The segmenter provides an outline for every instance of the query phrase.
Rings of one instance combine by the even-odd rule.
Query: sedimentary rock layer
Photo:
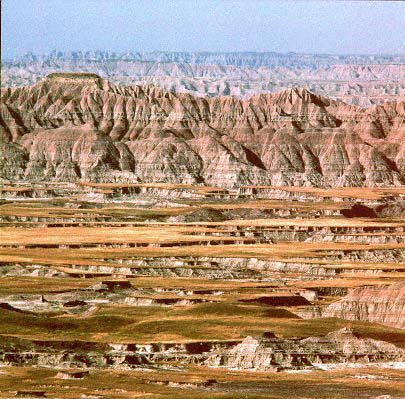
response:
[[[380,323],[399,328],[405,328],[405,283],[400,283],[387,286],[362,287],[350,290],[347,296],[329,306],[323,314],[326,317],[337,317],[350,320],[360,320]]]
[[[404,102],[394,102],[366,109],[316,95],[302,88],[295,88],[272,94],[262,94],[243,100],[232,97],[198,98],[188,94],[177,94],[152,86],[117,87],[93,74],[53,74],[31,87],[1,90],[1,130],[3,141],[2,177],[7,179],[74,181],[80,180],[134,182],[138,181],[204,184],[232,187],[243,185],[295,185],[328,186],[396,185],[403,183],[404,161]]]
[[[164,362],[176,361],[182,364],[198,364],[213,367],[221,367],[244,370],[287,370],[311,368],[315,366],[350,362],[362,364],[363,363],[400,362],[404,360],[405,351],[391,343],[365,338],[358,338],[349,329],[343,329],[329,333],[323,337],[313,337],[297,340],[283,339],[275,336],[255,338],[247,337],[240,343],[234,341],[222,342],[197,342],[186,344],[160,343],[150,344],[98,344],[87,342],[29,341],[25,339],[5,338],[0,347],[0,365],[30,365],[63,368],[122,368],[155,367]]]
[[[280,339],[275,336],[268,338],[258,338],[246,337],[241,343],[225,351],[215,353],[209,357],[206,363],[212,366],[221,366],[229,368],[244,369],[269,370],[276,369],[302,368],[319,364],[359,362],[403,361],[404,351],[391,344],[370,339],[359,339],[348,329],[344,329],[330,333],[324,337],[312,337],[300,340],[286,340]]]

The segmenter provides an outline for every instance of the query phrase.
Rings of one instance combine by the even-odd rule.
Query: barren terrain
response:
[[[399,399],[405,395],[405,226],[403,56],[344,56],[262,53],[151,53],[118,54],[96,53],[52,53],[43,57],[33,56],[2,63],[0,189],[0,397],[94,398],[242,398]]]
[[[1,177],[6,181],[106,182],[111,183],[167,183],[233,189],[239,197],[242,186],[247,196],[265,190],[265,186],[349,187],[357,186],[376,187],[401,186],[404,180],[404,101],[389,102],[369,109],[358,107],[317,95],[303,88],[294,88],[271,94],[259,94],[243,100],[232,97],[199,98],[188,94],[176,94],[154,86],[117,86],[93,74],[53,73],[31,87],[1,89],[1,126],[2,142]]]

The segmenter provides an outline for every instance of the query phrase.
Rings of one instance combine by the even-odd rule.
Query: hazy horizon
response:
[[[390,52],[382,53],[351,53],[335,52],[337,53],[315,52],[273,51],[270,50],[266,51],[238,50],[239,51],[217,51],[203,50],[199,51],[187,50],[180,51],[172,50],[151,50],[127,49],[123,49],[119,51],[115,50],[98,48],[82,50],[72,49],[63,50],[55,48],[42,52],[36,52],[29,50],[14,57],[9,57],[8,59],[19,58],[21,58],[30,54],[37,56],[46,56],[56,52],[61,52],[65,54],[72,53],[90,53],[101,52],[122,54],[129,53],[149,54],[154,53],[198,53],[205,54],[203,53],[216,54],[246,54],[250,53],[255,54],[261,54],[272,53],[282,55],[292,54],[301,55],[348,56],[405,56],[405,50],[400,53],[388,53]],[[7,59],[3,57],[6,61]]]
[[[2,0],[2,59],[9,59],[18,57],[30,52],[40,55],[54,51],[71,51],[148,52],[159,51],[184,52],[262,52],[346,55],[403,55],[405,51],[405,29],[401,18],[405,13],[405,2],[374,2],[368,1],[346,2],[307,1],[287,2],[256,0],[245,2],[233,0],[216,2],[209,0],[170,1],[166,0],[146,1],[70,0]]]

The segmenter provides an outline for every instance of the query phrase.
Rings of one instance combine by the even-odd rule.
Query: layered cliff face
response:
[[[286,340],[275,337],[268,339],[247,337],[239,344],[226,351],[211,355],[205,363],[211,366],[221,366],[234,369],[273,370],[276,369],[298,369],[322,364],[345,363],[351,362],[362,363],[392,361],[402,361],[404,357],[404,350],[386,342],[369,339],[358,339],[351,330],[345,328],[328,334],[324,337],[314,337],[298,340]]]
[[[0,345],[0,365],[29,365],[59,368],[96,368],[100,369],[107,368],[155,368],[173,362],[180,364],[197,364],[212,367],[221,367],[242,370],[274,371],[333,367],[339,364],[356,363],[357,367],[362,364],[401,362],[405,359],[405,350],[387,342],[366,338],[359,338],[350,330],[344,328],[320,337],[311,337],[303,339],[284,339],[276,337],[257,338],[247,337],[240,343],[234,341],[196,342],[185,344],[166,343],[140,344],[99,343],[89,342],[34,341],[6,336]]]
[[[336,317],[344,319],[366,321],[379,323],[399,328],[405,328],[405,283],[400,283],[387,286],[366,286],[350,290],[347,296],[327,307],[322,315],[325,317]]]
[[[9,180],[18,179],[68,181],[82,180],[103,181],[144,181],[212,184],[227,187],[253,184],[331,186],[389,185],[402,183],[404,169],[404,102],[387,103],[368,110],[318,96],[304,89],[295,88],[272,94],[260,94],[243,101],[234,97],[199,98],[188,94],[175,94],[153,86],[119,87],[93,74],[53,74],[34,86],[14,89],[1,89],[1,128],[3,139],[2,177]]]

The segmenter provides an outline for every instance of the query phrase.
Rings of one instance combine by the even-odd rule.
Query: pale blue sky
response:
[[[325,53],[405,54],[405,2],[356,1],[352,2],[336,1],[202,0],[2,0],[2,57],[9,58],[29,52],[44,53],[54,50],[78,50],[151,51],[155,50],[174,51],[261,51]]]

